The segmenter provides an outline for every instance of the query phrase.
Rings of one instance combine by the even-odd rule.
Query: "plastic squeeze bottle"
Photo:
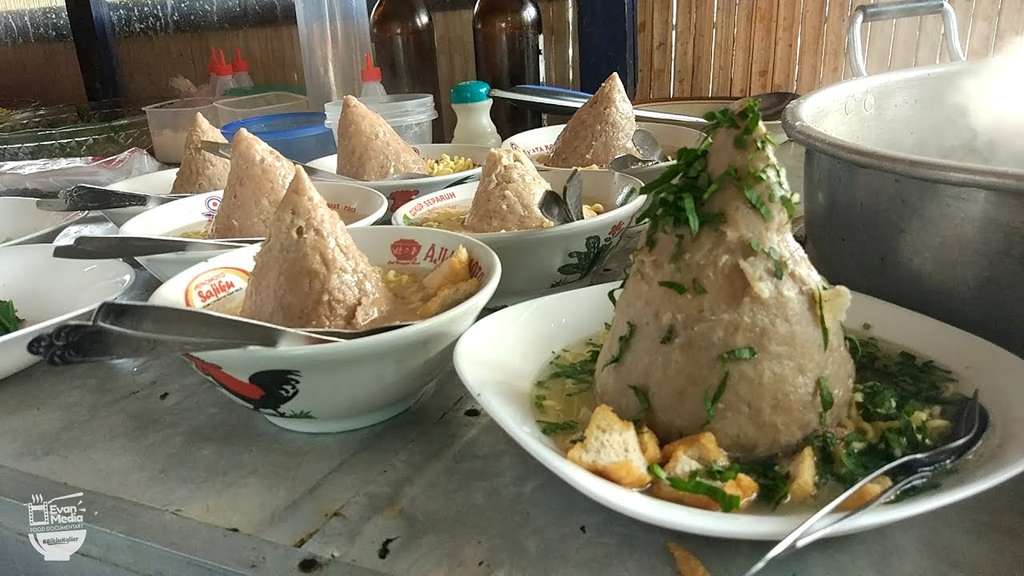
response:
[[[382,76],[382,71],[380,67],[375,66],[371,54],[367,53],[364,56],[364,66],[361,72],[362,86],[360,95],[360,99],[362,99],[387,96],[387,94],[381,82]]]
[[[233,75],[233,80],[236,86],[240,88],[246,88],[253,87],[254,83],[249,73],[249,63],[242,56],[239,48],[236,47],[234,53],[234,59],[232,63]]]
[[[501,145],[501,138],[490,115],[493,100],[489,98],[490,87],[485,81],[467,81],[455,85],[451,90],[451,104],[457,117],[452,144],[473,144],[497,147]]]
[[[214,68],[214,73],[212,85],[214,97],[221,97],[229,90],[236,87],[233,78],[233,70],[231,64],[227,62],[223,50],[218,50],[218,58],[216,66]]]

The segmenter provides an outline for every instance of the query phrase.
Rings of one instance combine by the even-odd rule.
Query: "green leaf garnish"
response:
[[[772,217],[771,211],[765,203],[763,199],[754,187],[745,187],[743,190],[744,195],[752,207],[757,210],[765,221],[771,221]]]
[[[692,195],[688,194],[683,195],[684,208],[689,226],[694,237],[698,234],[700,226],[700,219],[698,215],[695,203]]]
[[[681,295],[686,294],[687,290],[686,286],[678,282],[670,281],[659,281],[658,285],[662,287],[667,288]]]
[[[707,389],[704,395],[704,407],[706,414],[706,420],[704,424],[705,427],[711,424],[716,414],[716,409],[717,405],[725,391],[729,376],[729,371],[725,370],[713,394],[709,396]]]
[[[753,359],[757,357],[757,352],[755,348],[751,346],[743,346],[745,347],[736,348],[722,353],[719,357],[720,361],[725,362],[729,362]]]
[[[696,294],[701,295],[707,294],[707,291],[705,287],[698,278],[694,277],[692,281],[693,289]]]
[[[675,341],[677,335],[676,328],[674,324],[670,324],[666,330],[660,341],[661,344],[669,344]]]
[[[817,291],[817,303],[819,322],[822,334],[824,351],[827,351],[829,344],[829,331],[826,320],[824,309],[824,305],[822,289],[818,286]]]
[[[635,385],[630,385],[629,387],[633,392],[639,405],[640,411],[635,419],[643,419],[646,415],[650,408],[650,401],[646,392]]]
[[[828,380],[826,376],[821,376],[816,380],[821,407],[821,411],[819,420],[822,428],[825,428],[827,421],[827,416],[829,412],[833,407],[834,401],[832,393],[828,387]]]
[[[579,429],[579,424],[574,420],[567,420],[559,422],[537,420],[536,422],[540,425],[542,434],[549,436],[574,432]]]
[[[24,321],[23,319],[17,316],[17,311],[12,301],[8,300],[0,300],[0,336],[18,330]]]
[[[606,369],[610,365],[618,363],[627,351],[635,332],[635,325],[631,322],[627,322],[627,330],[624,334],[620,335],[618,341],[619,345],[618,350],[605,364],[602,369]]]
[[[758,484],[758,500],[766,502],[775,509],[789,497],[789,475],[788,470],[778,464],[774,459],[769,458],[757,461],[743,463],[740,467],[741,471],[754,479]]]

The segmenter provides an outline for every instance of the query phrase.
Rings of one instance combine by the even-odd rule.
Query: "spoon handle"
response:
[[[73,259],[100,259],[136,257],[179,252],[194,252],[231,249],[245,246],[263,239],[233,239],[222,241],[185,239],[161,237],[117,235],[83,235],[75,238],[71,244],[58,245],[54,247],[53,256],[58,258]]]

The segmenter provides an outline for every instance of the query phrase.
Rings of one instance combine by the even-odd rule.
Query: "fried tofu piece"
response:
[[[633,423],[619,418],[609,406],[602,404],[596,408],[585,430],[583,440],[573,445],[566,456],[569,460],[592,472],[620,485],[631,488],[640,488],[650,484],[650,476],[647,471],[647,464],[638,434]]]
[[[416,312],[420,318],[428,318],[445,311],[459,304],[474,295],[480,288],[480,281],[476,278],[471,278],[468,280],[452,285],[447,285],[443,287],[427,302],[418,308]]]
[[[661,461],[665,463],[669,462],[677,451],[681,451],[704,466],[729,466],[728,456],[724,450],[720,448],[713,433],[709,432],[702,432],[680,438],[664,446],[661,450]]]
[[[471,279],[469,264],[470,260],[468,252],[464,246],[460,245],[453,255],[439,265],[422,279],[422,283],[429,291],[436,292],[445,286],[458,284]]]
[[[849,511],[854,510],[874,500],[885,490],[892,486],[892,480],[887,476],[882,475],[855,492],[845,500],[838,506],[838,510],[843,511]]]
[[[788,469],[790,479],[789,484],[789,497],[792,502],[803,502],[813,497],[817,492],[816,478],[817,479],[816,461],[813,449],[809,445],[794,456],[790,462]]]
[[[669,541],[666,545],[675,562],[677,572],[679,576],[710,576],[710,574],[698,558],[683,547]]]
[[[661,452],[658,439],[654,432],[644,425],[639,428],[638,435],[644,457],[648,464],[652,464],[660,462]]]

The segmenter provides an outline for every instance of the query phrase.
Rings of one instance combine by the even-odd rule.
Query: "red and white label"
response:
[[[220,301],[244,291],[249,281],[250,272],[239,268],[228,267],[212,269],[204,272],[195,277],[188,285],[185,290],[185,302],[187,307],[194,308],[206,308]]]

